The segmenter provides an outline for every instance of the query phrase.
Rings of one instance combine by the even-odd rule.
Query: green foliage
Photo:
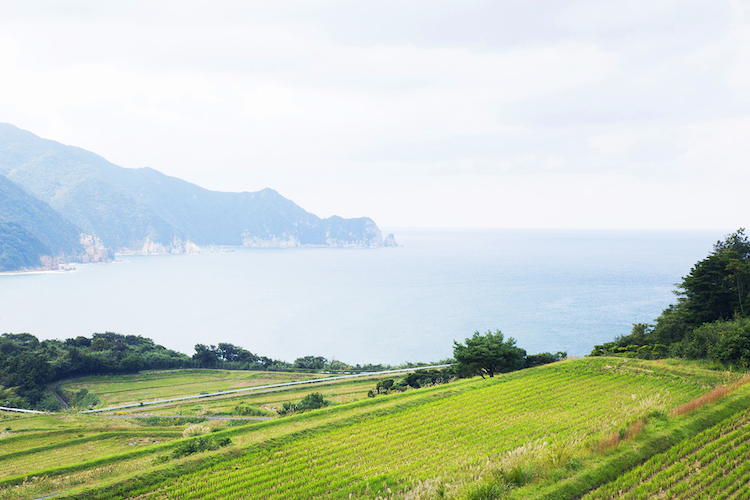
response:
[[[368,392],[368,397],[374,397],[380,394],[389,394],[393,392],[402,392],[410,388],[414,389],[447,383],[458,376],[454,367],[449,367],[438,370],[436,369],[418,370],[408,374],[396,383],[393,379],[386,379],[379,381],[374,389]]]
[[[567,359],[567,352],[559,351],[554,354],[547,352],[531,355],[526,356],[524,364],[524,368],[530,368],[535,366],[539,366]]]
[[[510,488],[503,482],[484,482],[473,488],[466,493],[466,500],[496,500],[502,498],[507,493]]]
[[[497,373],[505,373],[523,368],[526,354],[525,350],[516,347],[516,341],[511,336],[506,342],[500,330],[496,330],[495,334],[490,331],[483,335],[476,331],[472,338],[467,338],[464,345],[454,341],[454,357],[457,361],[459,373],[470,376],[477,375],[493,377]]]
[[[142,426],[157,427],[161,427],[178,426],[203,422],[207,419],[201,416],[191,416],[171,417],[149,416],[150,417],[135,418],[132,420]]]
[[[669,356],[682,356],[692,359],[702,359],[720,363],[746,366],[750,358],[750,344],[747,331],[747,310],[750,297],[750,241],[745,234],[744,229],[740,229],[714,245],[713,250],[706,258],[695,264],[689,273],[678,286],[678,303],[665,309],[653,325],[641,323],[634,325],[631,334],[617,337],[614,341],[595,346],[591,356],[611,355],[647,359],[657,359]]]
[[[215,450],[228,445],[232,443],[230,438],[221,438],[197,437],[182,443],[172,450],[171,457],[175,459],[202,452]]]
[[[40,410],[55,412],[55,411],[59,411],[63,408],[60,402],[55,396],[55,395],[48,391],[45,391],[40,401],[36,404],[36,408]]]
[[[0,174],[0,272],[35,268],[42,265],[40,258],[44,256],[56,257],[63,256],[76,260],[84,251],[79,239],[80,230],[45,203],[29,194],[19,186]]]
[[[15,390],[11,388],[7,388],[0,386],[0,406],[2,406],[14,408],[23,407],[25,403],[24,399],[16,394]]]
[[[259,356],[238,346],[228,343],[219,343],[218,346],[213,345],[207,346],[203,344],[196,344],[194,348],[196,353],[192,356],[193,361],[199,366],[205,368],[260,370],[289,371],[293,370],[293,365],[279,360],[274,360],[264,356]]]
[[[95,394],[89,392],[87,388],[82,388],[73,395],[70,402],[71,405],[77,408],[85,409],[86,408],[91,408],[95,406],[101,402],[100,398]]]
[[[270,412],[261,409],[244,402],[240,402],[237,406],[235,406],[231,413],[232,415],[247,416],[255,416],[262,417],[269,416]]]
[[[169,350],[144,337],[107,332],[94,334],[91,339],[84,337],[70,338],[63,342],[56,340],[39,341],[36,337],[27,333],[17,334],[7,333],[0,335],[0,386],[13,389],[16,398],[22,401],[9,401],[11,406],[29,407],[48,410],[59,409],[59,402],[53,401],[54,395],[45,395],[46,385],[54,381],[77,375],[132,372],[136,368],[147,368],[152,369],[190,366],[191,360],[183,354]],[[73,406],[87,407],[97,404],[96,396],[81,394],[78,399],[71,395]]]
[[[714,360],[727,365],[737,365],[746,369],[750,360],[750,318],[739,318],[732,321],[719,321],[702,325],[688,333],[679,346],[682,354],[689,358]]]
[[[41,256],[52,254],[51,250],[32,234],[19,225],[13,223],[0,221],[0,272],[12,271],[37,268],[41,266]]]
[[[293,364],[294,369],[298,370],[319,371],[324,369],[328,363],[327,359],[322,357],[308,356],[296,359]]]
[[[307,395],[298,403],[293,403],[287,402],[283,403],[282,407],[277,410],[278,414],[282,415],[286,415],[294,413],[301,413],[305,411],[317,409],[328,406],[332,403],[328,400],[327,400],[319,393],[315,392]]]
[[[394,384],[394,379],[386,379],[377,382],[376,386],[376,390],[377,394],[388,394],[389,391]]]

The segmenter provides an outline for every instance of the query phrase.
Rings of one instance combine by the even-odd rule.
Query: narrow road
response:
[[[198,399],[202,399],[240,393],[302,385],[318,385],[340,380],[409,372],[430,369],[442,368],[451,366],[451,364],[438,365],[374,372],[369,372],[324,378],[265,385],[197,395],[188,396],[122,405],[97,409],[83,410],[78,413],[97,413],[131,408],[161,405],[174,402]]]

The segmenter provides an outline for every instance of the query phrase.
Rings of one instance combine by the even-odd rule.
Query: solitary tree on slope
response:
[[[459,373],[464,373],[472,376],[476,375],[493,377],[495,373],[504,373],[523,368],[526,350],[516,347],[516,341],[510,336],[506,341],[500,330],[496,330],[495,334],[490,331],[483,335],[476,331],[473,336],[465,340],[465,345],[454,341],[454,357],[457,361]]]

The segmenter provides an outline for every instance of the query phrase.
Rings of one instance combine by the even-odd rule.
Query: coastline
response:
[[[0,272],[0,276],[26,275],[41,274],[62,273],[78,271],[76,267],[70,267],[72,268],[52,269],[30,269],[11,271],[4,271]]]

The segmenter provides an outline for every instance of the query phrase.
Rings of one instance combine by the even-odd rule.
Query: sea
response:
[[[232,343],[264,356],[287,361],[312,354],[353,364],[392,364],[438,361],[452,356],[454,341],[462,342],[474,333],[499,330],[529,353],[566,351],[570,356],[586,356],[594,346],[631,332],[632,324],[653,322],[663,309],[676,301],[675,286],[727,231],[460,230],[391,228],[399,247],[370,249],[353,248],[217,249],[198,255],[118,255],[116,263],[77,265],[73,271],[0,275],[0,333],[30,333],[41,339],[63,339],[105,331],[146,336],[167,347],[192,355],[196,344]]]

